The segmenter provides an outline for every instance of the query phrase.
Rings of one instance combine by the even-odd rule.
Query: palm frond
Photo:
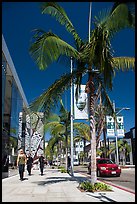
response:
[[[60,122],[60,117],[56,114],[51,113],[48,118],[47,118],[45,122],[47,123],[55,121],[53,122]]]
[[[34,101],[31,103],[29,107],[31,111],[37,111],[35,112],[43,111],[46,118],[49,116],[51,110],[55,110],[54,109],[58,103],[58,100],[62,98],[61,97],[65,90],[68,90],[66,89],[70,88],[70,83],[71,77],[70,79],[70,74],[64,74],[60,79],[55,81],[54,84],[53,84],[49,87],[47,91],[46,91],[42,94]]]
[[[50,112],[55,109],[55,108],[58,104],[58,102],[61,98],[62,94],[68,89],[70,88],[71,79],[73,79],[80,75],[83,72],[85,72],[85,69],[82,69],[82,68],[78,70],[75,70],[71,73],[66,74],[62,75],[60,79],[56,80],[48,89],[48,90],[43,93],[30,104],[29,109],[32,111],[38,112],[40,111],[44,112],[44,114],[45,118],[49,117]]]
[[[107,35],[112,38],[114,35],[115,34],[122,29],[127,28],[135,28],[135,6],[134,2],[123,3],[121,2],[116,2],[112,8],[111,10],[101,11],[97,17],[95,17],[95,27],[99,27],[103,28],[103,29]]]
[[[105,26],[107,31],[108,29],[112,38],[113,36],[113,35],[122,29],[127,28],[135,28],[135,22],[134,24],[135,18],[135,17],[134,13],[130,10],[129,10],[128,6],[124,3],[119,4],[117,7],[114,8],[116,9],[112,10],[111,14],[107,21]],[[132,17],[132,21],[131,19]]]
[[[114,64],[115,67],[113,67],[117,70],[121,70],[120,69],[123,71],[126,71],[132,68],[134,71],[135,67],[135,58],[133,57],[115,57],[113,58]]]
[[[91,39],[89,44],[85,47],[85,51],[81,54],[86,56],[89,67],[96,69],[103,75],[104,79],[104,83],[107,88],[111,87],[112,78],[114,73],[113,68],[113,54],[110,41],[109,36],[103,29],[102,27],[97,27],[92,33]],[[84,58],[83,55],[82,57]],[[101,57],[98,57],[99,56]]]
[[[52,136],[56,135],[60,135],[60,136],[64,134],[65,132],[65,126],[61,124],[57,124],[52,130],[51,128],[51,135],[54,135]]]
[[[75,129],[75,131],[76,129],[79,135],[78,138],[84,138],[88,141],[90,141],[90,130],[89,125],[88,125],[84,123],[75,123],[73,124]]]
[[[104,83],[103,79],[104,80],[101,76],[102,75],[96,75],[96,83],[98,83],[99,83],[99,85],[99,86],[98,85],[98,84],[96,86],[98,87],[100,86],[101,86],[100,90],[101,100],[102,98],[102,103],[104,107],[107,107],[106,111],[106,115],[107,114],[113,115],[114,111],[113,106],[113,104],[108,94],[106,87],[105,88]],[[98,89],[97,90],[98,92]]]
[[[66,120],[67,119],[68,121],[69,117],[68,119],[69,113],[65,108],[62,100],[61,98],[60,103],[60,110],[59,111],[61,120],[65,119]]]
[[[44,132],[47,133],[45,132],[49,131],[55,127],[60,123],[56,121],[52,121],[54,122],[48,122],[44,124]]]
[[[56,144],[58,144],[58,142],[62,140],[62,137],[59,135],[54,135],[54,137],[51,137],[48,143],[47,149],[48,148],[49,148],[53,150]]]
[[[38,34],[37,38],[35,35],[35,42],[32,44],[31,45],[29,49],[30,54],[40,69],[43,70],[47,68],[52,62],[57,61],[60,56],[61,55],[65,55],[69,57],[73,57],[78,58],[79,52],[78,54],[77,50],[67,43],[60,38],[56,35],[51,32],[45,32],[40,35],[40,37]],[[38,30],[35,32],[39,32]]]
[[[66,13],[62,7],[58,4],[56,3],[58,2],[43,2],[41,6],[42,14],[48,14],[56,18],[56,19],[61,25],[65,25],[65,26],[67,30],[68,31],[72,34],[75,40],[79,46],[80,47],[81,42],[82,42],[80,37],[78,35],[72,23],[68,17]]]
[[[130,23],[131,27],[135,27],[135,2],[115,2],[112,8],[111,13],[114,11],[117,6],[124,3],[124,5],[125,3],[128,9],[128,17],[129,25]]]

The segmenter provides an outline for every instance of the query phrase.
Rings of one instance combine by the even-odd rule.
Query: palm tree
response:
[[[96,147],[97,149],[99,144],[100,138],[103,132],[103,140],[104,138],[103,145],[103,154],[106,159],[107,156],[107,148],[106,139],[107,141],[106,135],[107,137],[106,133],[107,129],[106,128],[106,115],[111,115],[111,113],[107,106],[104,106],[102,103],[101,95],[100,94],[100,99],[99,103],[96,108],[95,111],[96,128]],[[115,113],[113,115],[115,118]]]
[[[52,146],[52,148],[61,141],[65,144],[66,154],[66,171],[68,168],[68,149],[70,142],[70,112],[66,110],[62,101],[63,100],[60,100],[60,104],[61,106],[59,111],[59,115],[55,114],[51,114],[45,122],[44,129],[45,134],[48,130],[53,137],[50,142],[50,146]],[[89,127],[87,124],[83,123],[74,123],[74,131],[76,131],[78,135],[77,138],[78,140],[78,136],[80,138],[84,138],[87,140],[89,140]]]
[[[131,146],[126,142],[128,141],[123,140],[119,140],[118,142],[119,152],[122,152],[123,156],[122,160],[122,164],[125,165],[126,163],[126,157],[131,151]]]
[[[122,69],[124,71],[134,67],[134,58],[124,57],[114,57],[113,55],[110,41],[119,30],[126,28],[134,28],[135,22],[135,17],[133,8],[134,4],[133,2],[125,3],[115,3],[111,11],[103,18],[96,18],[95,23],[95,28],[91,32],[90,41],[83,41],[79,36],[64,10],[60,5],[55,2],[46,2],[42,4],[42,14],[48,14],[55,17],[59,21],[61,25],[64,25],[68,32],[72,34],[75,42],[75,47],[73,47],[63,40],[58,36],[50,31],[51,32],[46,32],[42,30],[35,30],[34,40],[30,48],[30,53],[33,58],[41,70],[46,69],[51,63],[55,61],[62,62],[62,60],[72,57],[74,61],[76,69],[70,74],[66,74],[63,76],[50,87],[48,91],[40,96],[39,99],[32,103],[30,107],[38,110],[40,109],[47,113],[51,107],[53,108],[58,99],[67,87],[70,87],[70,81],[75,79],[75,83],[78,84],[77,93],[79,92],[82,76],[84,73],[88,72],[88,81],[86,85],[86,90],[84,90],[88,93],[89,101],[89,116],[90,124],[91,146],[91,182],[93,185],[96,181],[96,148],[95,125],[94,110],[97,87],[101,84],[101,94],[103,95],[106,89],[112,90],[112,80],[116,70]],[[104,103],[105,98],[102,97]],[[114,108],[111,106],[112,110]]]
[[[61,135],[57,134],[53,136],[52,136],[48,142],[48,144],[45,150],[46,158],[47,158],[53,161],[53,156],[56,156],[57,160],[57,162],[60,155],[61,155],[60,148],[60,142],[63,142],[63,138],[64,139]],[[58,163],[57,164],[58,166]]]
[[[127,143],[128,142],[123,139],[119,139],[121,140],[118,140],[118,145],[119,153],[120,151],[123,155],[123,165],[125,165],[125,159],[128,154],[129,156],[129,154],[131,151],[131,146]],[[108,152],[109,155],[114,152],[116,148],[115,149],[115,144],[112,143],[110,146],[110,148]]]

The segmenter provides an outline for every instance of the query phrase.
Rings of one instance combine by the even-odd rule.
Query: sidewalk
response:
[[[61,173],[58,169],[54,169],[46,168],[43,176],[41,176],[39,170],[32,170],[32,175],[30,176],[27,175],[27,172],[25,172],[25,178],[24,182],[19,180],[19,175],[16,175],[2,180],[2,202],[135,202],[135,194],[127,192],[121,189],[111,186],[113,191],[109,192],[97,192],[93,193],[89,192],[82,192],[77,188],[79,184],[79,182],[84,180],[85,178],[83,175],[75,172],[73,177],[66,173]]]

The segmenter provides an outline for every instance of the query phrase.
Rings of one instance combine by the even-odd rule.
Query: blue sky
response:
[[[40,6],[39,2],[2,2],[2,31],[18,75],[29,104],[38,97],[45,90],[47,90],[50,85],[63,74],[69,71],[70,67],[64,67],[56,63],[54,63],[48,67],[46,71],[40,71],[35,64],[28,51],[33,34],[32,29],[40,28],[46,31],[52,30],[56,34],[62,38],[69,43],[73,45],[73,40],[67,32],[64,27],[59,24],[56,20],[48,15],[42,15],[40,11]],[[128,107],[130,108],[129,112],[124,110],[121,112],[124,117],[124,126],[126,131],[135,126],[135,74],[133,71],[123,72],[119,71],[113,81],[113,91],[109,95],[111,99],[115,101],[116,107]],[[60,3],[65,10],[80,36],[83,40],[88,38],[88,28],[89,2],[62,2]],[[125,29],[116,35],[112,42],[112,46],[115,51],[114,56],[126,56],[135,57],[135,36],[134,31]],[[111,2],[92,2],[92,19],[100,11],[106,8],[111,8],[112,4]],[[66,95],[65,105],[68,110],[70,110],[70,96]]]

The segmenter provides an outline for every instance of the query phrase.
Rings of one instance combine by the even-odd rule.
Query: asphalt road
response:
[[[128,168],[126,169],[122,169],[122,171],[120,177],[98,177],[98,180],[104,181],[123,187],[125,187],[133,191],[134,193],[135,191],[135,168]],[[80,166],[74,166],[74,173],[75,171],[80,172],[87,176],[87,177],[91,177],[90,176],[87,172],[87,168],[88,167],[84,166],[78,165]]]

